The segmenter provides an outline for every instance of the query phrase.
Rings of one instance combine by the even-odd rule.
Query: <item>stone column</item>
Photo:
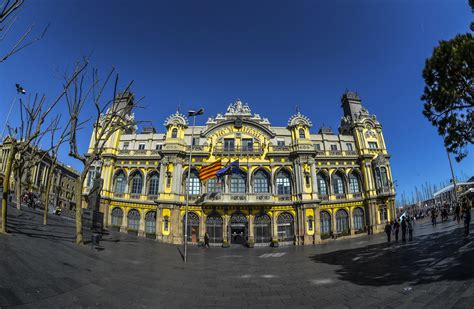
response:
[[[350,235],[355,235],[354,223],[353,216],[353,212],[354,208],[350,206],[348,214],[349,216],[349,223]]]
[[[104,226],[107,227],[109,227],[111,224],[111,220],[112,218],[111,213],[111,209],[112,207],[109,203],[106,207],[107,211],[104,215],[104,218],[106,218],[106,222],[104,222]]]
[[[336,209],[332,209],[331,212],[331,222],[332,220],[331,229],[333,235],[337,234],[337,230],[336,215],[337,210]]]
[[[253,224],[254,219],[254,215],[252,214],[250,214],[248,218],[248,241],[250,242],[254,242],[254,222]]]
[[[157,208],[156,215],[156,238],[161,241],[162,241],[162,235],[163,237],[162,230],[163,219],[162,216],[162,210],[161,208]]]
[[[223,242],[228,242],[228,233],[229,219],[230,219],[229,215],[225,214],[224,216],[223,214]]]
[[[277,220],[276,211],[273,211],[272,214],[272,228],[271,226],[272,234],[272,240],[277,240],[278,242],[278,235]]]
[[[314,208],[314,243],[316,244],[321,242],[321,234],[320,219],[320,215],[319,208],[315,207]]]
[[[139,211],[140,215],[140,221],[139,225],[138,236],[145,236],[145,211],[144,209],[140,209]]]
[[[120,231],[123,232],[127,232],[128,218],[127,210],[126,209],[122,209],[124,210],[124,215],[122,220],[122,224],[120,228]]]
[[[164,162],[163,161],[160,163],[159,180],[159,184],[158,193],[160,194],[164,192],[164,189],[166,185],[166,180],[165,182],[166,176],[165,178],[166,172],[166,170]]]
[[[206,232],[206,221],[207,215],[206,215],[203,210],[200,219],[200,226],[199,237],[199,241],[204,241],[204,236]]]
[[[311,175],[312,187],[313,199],[315,199],[315,194],[317,194],[317,178],[316,169],[316,165],[314,161],[312,161],[311,164]]]
[[[169,220],[169,227],[170,231],[171,241],[174,244],[182,244],[184,235],[183,234],[183,221],[180,215],[180,213],[179,206],[175,206],[171,211],[170,217]]]

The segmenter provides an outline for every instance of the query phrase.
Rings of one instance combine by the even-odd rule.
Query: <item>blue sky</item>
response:
[[[466,0],[393,1],[156,1],[27,0],[14,29],[0,46],[2,54],[29,25],[35,22],[37,35],[46,24],[52,23],[45,38],[0,65],[0,98],[3,111],[0,115],[2,127],[5,120],[7,107],[15,95],[14,84],[19,82],[30,92],[45,93],[51,101],[61,90],[61,73],[72,68],[75,61],[91,54],[92,64],[105,74],[113,65],[119,70],[123,86],[129,80],[134,80],[133,91],[139,96],[145,96],[144,104],[148,108],[135,112],[138,119],[151,121],[159,131],[163,131],[162,121],[180,105],[184,109],[204,106],[207,116],[225,111],[227,105],[238,97],[249,104],[253,111],[269,118],[273,125],[285,125],[297,106],[312,119],[314,133],[324,124],[336,131],[341,117],[340,98],[346,88],[358,92],[368,110],[376,115],[382,124],[391,159],[394,177],[398,183],[398,192],[411,192],[414,186],[426,182],[438,183],[450,178],[447,156],[436,130],[423,116],[420,98],[424,85],[421,75],[425,60],[439,40],[452,38],[455,34],[467,32],[472,16]],[[474,174],[474,154],[471,146],[471,155],[455,168],[457,173]],[[80,134],[80,147],[85,152],[90,136],[90,128]],[[68,157],[66,147],[60,159],[79,169],[78,162]],[[18,121],[15,113],[10,122]]]

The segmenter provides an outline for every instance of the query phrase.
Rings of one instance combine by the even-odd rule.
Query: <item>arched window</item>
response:
[[[359,207],[355,209],[354,208],[353,215],[354,230],[360,230],[364,229],[364,211]]]
[[[333,174],[333,179],[332,177],[333,183],[333,188],[334,194],[344,194],[344,185],[343,180],[340,174],[336,172],[336,173]]]
[[[305,134],[305,130],[301,128],[300,130],[299,128],[299,137],[300,139],[304,139],[306,137]]]
[[[120,171],[117,175],[115,179],[115,193],[125,193],[126,187],[126,177],[123,171]]]
[[[254,219],[254,228],[255,242],[258,243],[269,243],[271,240],[271,220],[269,216],[265,214],[259,214],[261,215],[256,215]]]
[[[223,221],[222,217],[218,214],[214,214],[209,216],[206,218],[206,230],[209,236],[210,243],[222,243],[223,239]]]
[[[122,224],[123,216],[123,212],[121,208],[117,207],[116,207],[112,209],[111,217],[112,220],[111,225],[115,227],[120,227]]]
[[[212,178],[207,181],[207,192],[210,193],[218,193],[222,192],[222,182],[220,179],[216,178]]]
[[[319,194],[324,195],[328,195],[327,184],[327,179],[324,173],[318,173],[317,176],[317,180],[318,190]]]
[[[189,190],[189,194],[192,195],[199,195],[200,193],[200,180],[196,171],[194,170],[192,170],[190,174],[190,178],[186,180],[186,190]],[[186,178],[188,174],[186,171]]]
[[[288,212],[284,212],[279,215],[277,219],[278,239],[281,241],[293,241],[294,235],[294,220],[293,216],[289,213]]]
[[[241,173],[231,174],[230,185],[230,192],[233,193],[245,193],[246,191],[246,176],[244,173],[240,172]]]
[[[142,190],[143,183],[143,179],[141,173],[137,171],[134,174],[132,177],[131,182],[131,194],[141,194]]]
[[[375,170],[375,174],[376,184],[377,188],[381,188],[382,187],[381,178],[380,168],[378,167],[376,167]]]
[[[189,212],[188,215],[188,229],[186,234],[187,234],[188,241],[194,242],[198,242],[199,238],[199,216],[193,212]],[[185,230],[185,216],[183,216],[183,233]]]
[[[253,188],[255,193],[268,193],[269,191],[269,187],[268,174],[262,170],[258,170],[254,175]]]
[[[380,169],[381,173],[381,177],[382,187],[387,188],[388,186],[388,180],[387,169],[385,167],[381,167]]]
[[[289,173],[285,170],[280,170],[277,175],[276,179],[277,193],[279,195],[290,195],[291,193],[291,186],[290,177]]]
[[[150,195],[157,195],[158,193],[159,180],[159,176],[157,173],[153,173],[149,180],[148,193]]]
[[[360,190],[360,185],[359,178],[355,173],[351,173],[350,175],[349,173],[349,189],[350,193],[358,193],[362,190]]]
[[[320,223],[321,235],[330,235],[331,231],[331,216],[328,212],[324,211],[323,211],[321,212],[320,213]]]
[[[140,222],[140,215],[139,211],[135,209],[131,209],[128,213],[127,219],[128,225],[128,230],[131,231],[138,231]]]
[[[178,131],[177,128],[173,128],[172,131],[171,137],[173,138],[177,138]]]
[[[349,225],[348,214],[345,210],[341,209],[342,210],[338,210],[336,214],[336,230],[338,234],[343,233],[348,233],[349,229]]]
[[[152,236],[154,237],[156,233],[156,212],[154,211],[150,211],[146,213],[145,218],[145,232],[147,236]]]

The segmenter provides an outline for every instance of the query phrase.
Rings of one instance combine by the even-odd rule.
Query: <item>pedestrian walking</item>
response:
[[[471,213],[471,209],[470,202],[466,199],[465,198],[463,210],[464,220],[464,232],[465,236],[469,236],[470,230]]]
[[[396,219],[393,226],[394,233],[396,242],[398,243],[399,238],[399,234],[400,224],[398,221],[398,219]]]
[[[209,234],[206,232],[204,236],[204,247],[208,246],[206,247],[210,248],[209,239],[210,241]]]
[[[387,242],[390,242],[391,240],[392,225],[387,221],[386,225],[385,226],[385,231],[387,235]]]
[[[402,242],[406,242],[406,238],[407,226],[406,217],[403,217],[401,222],[402,234]]]
[[[456,204],[455,208],[454,209],[454,220],[458,221],[457,222],[457,224],[459,224],[461,219],[461,208],[459,204]]]
[[[434,226],[432,227],[436,226],[437,220],[436,221],[437,214],[436,210],[434,207],[431,211],[432,226]]]
[[[409,239],[407,240],[412,241],[413,239],[413,226],[412,219],[408,217],[407,220],[407,224]]]

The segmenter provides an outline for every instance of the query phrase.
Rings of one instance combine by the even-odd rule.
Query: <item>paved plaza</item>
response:
[[[89,245],[77,246],[73,243],[74,226],[71,218],[51,217],[49,227],[41,226],[42,213],[32,210],[17,211],[9,206],[9,236],[0,236],[0,308],[86,308],[90,307],[129,308],[221,307],[292,308],[300,307],[341,308],[474,308],[474,271],[473,267],[474,249],[472,239],[462,237],[462,226],[450,221],[433,228],[427,219],[415,225],[415,241],[404,244],[386,243],[383,235],[362,236],[352,239],[333,241],[323,245],[298,247],[262,248],[250,249],[243,247],[201,249],[193,246],[189,248],[189,262],[183,263],[179,247],[119,233],[112,233],[104,238],[102,251],[93,251]]]

